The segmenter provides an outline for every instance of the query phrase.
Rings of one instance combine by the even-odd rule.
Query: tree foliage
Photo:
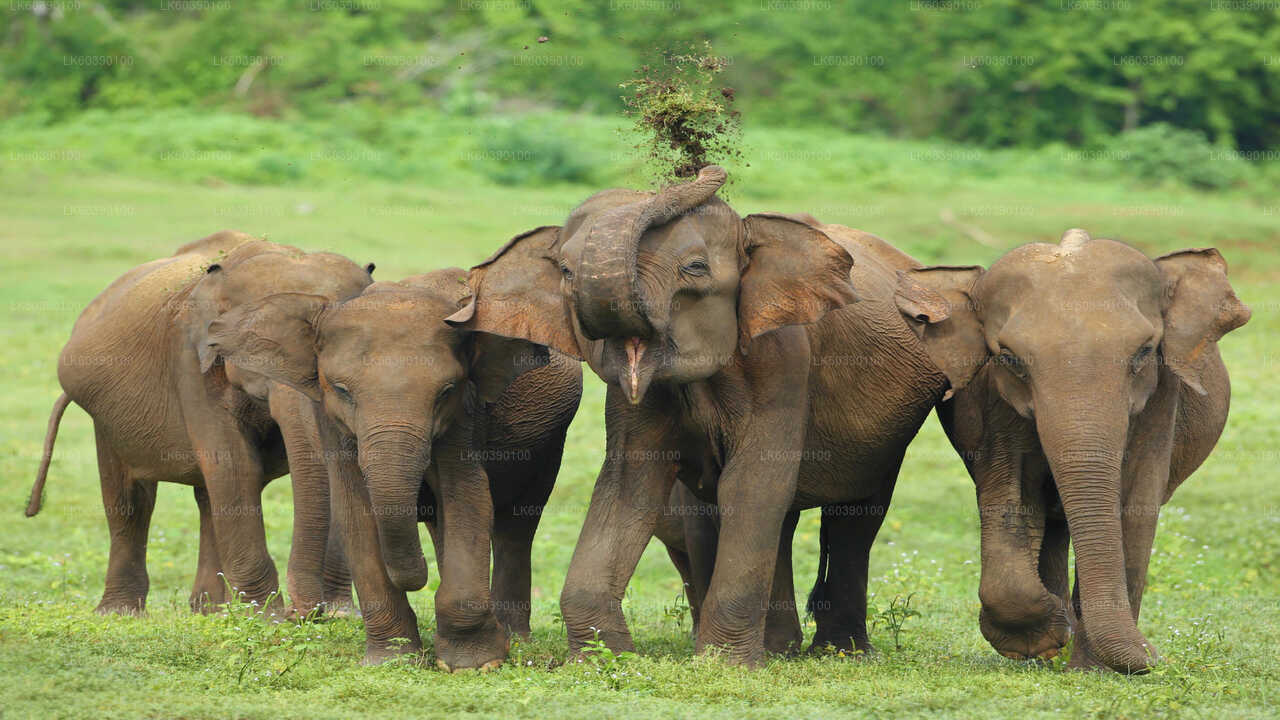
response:
[[[763,0],[747,3],[670,0],[320,0],[163,0],[159,5],[131,0],[12,2],[0,30],[0,113],[54,120],[91,108],[199,106],[239,109],[262,115],[316,114],[336,104],[364,103],[389,108],[430,106],[462,115],[549,105],[600,112],[621,110],[618,84],[656,52],[675,51],[709,40],[726,61],[723,83],[738,89],[737,106],[751,122],[774,125],[820,125],[914,137],[938,137],[993,146],[1034,145],[1057,141],[1089,147],[1122,130],[1158,123],[1199,132],[1217,146],[1254,150],[1280,146],[1280,12],[1271,3],[1191,0],[1062,0],[1031,4],[1013,0],[848,0]]]

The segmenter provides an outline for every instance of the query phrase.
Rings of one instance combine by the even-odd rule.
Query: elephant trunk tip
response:
[[[425,559],[420,553],[416,558],[412,558],[406,565],[397,565],[387,564],[386,570],[393,585],[406,592],[418,590],[426,586],[429,579],[429,574]]]

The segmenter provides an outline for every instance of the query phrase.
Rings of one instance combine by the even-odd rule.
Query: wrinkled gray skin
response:
[[[932,363],[894,304],[897,270],[919,267],[915,261],[865,233],[799,216],[765,214],[741,218],[713,194],[725,180],[724,170],[710,165],[693,181],[653,194],[614,189],[594,195],[573,212],[563,228],[542,228],[518,237],[470,274],[474,302],[448,321],[462,327],[538,342],[583,359],[609,385],[606,406],[607,453],[562,594],[561,609],[573,652],[598,635],[615,651],[634,648],[620,606],[627,584],[668,500],[673,475],[700,501],[718,505],[720,524],[714,566],[700,613],[697,650],[722,646],[729,661],[756,666],[764,661],[769,610],[783,537],[793,512],[817,506],[864,502],[886,507],[905,448],[946,388],[946,378]],[[866,556],[884,513],[850,516],[851,557],[840,564],[863,590],[852,625],[865,626]],[[860,632],[851,628],[833,640],[848,644]]]
[[[99,612],[137,613],[144,610],[149,583],[146,567],[146,540],[159,480],[192,485],[201,516],[199,563],[190,599],[192,610],[207,611],[226,600],[226,584],[239,591],[247,602],[265,603],[278,589],[277,571],[266,547],[260,497],[267,481],[290,472],[295,503],[288,583],[293,612],[302,616],[322,605],[350,605],[350,582],[346,562],[329,529],[329,485],[309,401],[296,391],[268,380],[251,364],[221,363],[203,349],[209,322],[276,292],[302,291],[336,299],[356,295],[371,282],[370,270],[332,253],[307,253],[228,230],[181,247],[175,255],[138,266],[110,285],[82,312],[59,359],[58,375],[65,392],[51,420],[44,456],[27,514],[34,515],[39,507],[59,416],[68,399],[81,406],[93,418],[103,499],[111,536],[109,563]]]
[[[366,629],[366,664],[422,649],[416,618],[405,593],[422,588],[429,578],[416,523],[425,520],[431,533],[441,579],[435,598],[437,663],[448,670],[495,667],[507,656],[509,633],[529,633],[531,543],[559,467],[566,432],[582,394],[580,363],[530,343],[456,329],[442,322],[469,297],[465,270],[446,269],[396,282],[377,282],[346,303],[308,294],[277,294],[210,327],[210,347],[230,360],[254,363],[274,380],[299,390],[313,400],[334,490],[334,514],[348,552]],[[490,586],[490,543],[494,558],[494,575]]]
[[[900,306],[922,334],[931,356],[946,371],[956,395],[938,414],[976,482],[982,527],[981,630],[998,652],[1013,658],[1052,657],[1075,631],[1072,667],[1104,666],[1125,673],[1146,671],[1159,657],[1137,626],[1160,505],[1209,455],[1226,423],[1230,392],[1228,376],[1216,343],[1222,335],[1247,323],[1251,312],[1233,295],[1222,256],[1212,249],[1180,251],[1152,260],[1128,245],[1070,230],[1058,245],[1034,244],[1012,250],[984,272],[981,268],[928,268],[904,274],[904,286],[923,286],[939,293],[932,301],[902,300]],[[1075,544],[1075,589],[1068,592],[1068,543]],[[951,315],[947,321],[926,324],[938,310]]]

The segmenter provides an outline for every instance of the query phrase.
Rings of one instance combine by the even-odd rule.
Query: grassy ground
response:
[[[0,142],[7,161],[0,177],[0,507],[0,668],[0,711],[14,716],[355,717],[394,713],[508,717],[1053,716],[1273,717],[1279,698],[1280,553],[1273,540],[1280,528],[1280,415],[1268,398],[1280,361],[1280,212],[1266,187],[1213,196],[1139,185],[1113,170],[1052,153],[992,154],[938,146],[796,132],[749,132],[755,159],[729,193],[738,211],[797,210],[877,232],[926,262],[988,263],[1009,246],[1052,239],[1072,225],[1130,242],[1153,254],[1189,246],[1217,245],[1228,258],[1238,295],[1254,309],[1254,321],[1222,343],[1236,390],[1231,420],[1215,454],[1164,510],[1141,625],[1168,661],[1146,678],[1071,673],[1004,660],[991,650],[977,630],[978,532],[971,483],[932,418],[912,448],[872,560],[874,657],[779,659],[755,673],[694,656],[676,574],[655,542],[643,558],[625,604],[641,654],[560,666],[567,653],[555,603],[603,452],[602,386],[591,378],[535,548],[534,637],[497,673],[444,675],[427,663],[359,667],[364,632],[358,619],[307,625],[269,625],[234,615],[194,617],[185,609],[197,548],[197,512],[185,487],[162,486],[151,530],[149,616],[97,618],[107,547],[89,418],[73,407],[63,422],[42,515],[21,518],[57,385],[54,360],[82,306],[124,270],[219,228],[238,228],[311,249],[332,249],[378,265],[378,277],[393,278],[445,265],[469,266],[522,229],[561,221],[570,207],[604,184],[635,177],[627,170],[582,169],[550,185],[532,180],[556,171],[517,165],[580,145],[603,159],[626,151],[607,122],[561,119],[568,145],[518,156],[496,151],[485,128],[382,128],[422,156],[408,159],[343,134],[341,144],[313,126],[291,131],[238,118],[214,120],[165,135],[182,118],[125,133],[146,120],[102,116],[82,127],[35,130],[10,127]],[[271,550],[283,572],[291,519],[288,483],[275,481],[265,492],[265,518]],[[797,533],[795,572],[803,592],[815,572],[817,517],[807,512]],[[918,615],[898,625],[882,618],[893,599],[909,597]],[[431,593],[412,594],[425,638],[431,637]],[[244,146],[205,146],[190,140],[219,134]]]

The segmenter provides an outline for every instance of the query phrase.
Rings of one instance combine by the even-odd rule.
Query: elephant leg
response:
[[[196,486],[193,491],[200,514],[200,544],[196,577],[189,600],[192,611],[204,614],[213,612],[226,601],[226,585],[222,576],[222,568],[218,553],[209,497],[206,488]]]
[[[493,594],[496,614],[509,633],[528,639],[530,633],[531,597],[531,561],[532,545],[546,498],[542,497],[540,501],[529,504],[518,504],[496,515],[493,540],[494,562]]]
[[[792,561],[792,543],[799,516],[798,510],[786,514],[780,537],[768,608],[766,615],[764,643],[766,651],[773,654],[790,655],[798,651],[803,640],[795,598]]]
[[[210,433],[209,442],[197,447],[209,498],[217,550],[227,581],[238,598],[261,607],[269,614],[284,615],[284,605],[278,594],[279,587],[277,571],[267,548],[261,508],[261,490],[264,484],[264,471],[256,450],[238,432],[228,429],[221,433]]]
[[[692,579],[688,594],[691,613],[693,617],[693,636],[697,638],[701,617],[701,610],[711,583],[714,570],[719,538],[719,527],[716,518],[718,507],[707,503],[700,503],[685,514],[684,529]],[[678,483],[677,490],[692,496],[683,485]]]
[[[479,463],[458,460],[466,454],[455,448],[435,451],[435,487],[441,513],[439,521],[443,552],[438,551],[440,582],[435,598],[436,622],[435,649],[438,665],[447,670],[494,667],[504,660],[509,648],[507,632],[494,613],[490,581],[491,549],[494,524],[492,499],[488,476]]]
[[[725,649],[729,662],[759,667],[765,660],[764,629],[772,582],[778,558],[778,546],[794,495],[799,459],[789,460],[784,452],[778,454],[781,458],[759,459],[749,452],[731,458],[719,480],[718,497],[721,514],[720,533],[714,573],[703,608],[696,651],[700,653],[717,646]]]
[[[325,554],[323,570],[324,586],[324,603],[326,608],[338,615],[344,615],[352,613],[355,607],[352,591],[352,577],[350,565],[336,523],[331,521]]]
[[[1070,577],[1069,554],[1070,536],[1066,520],[1059,508],[1049,510],[1045,522],[1045,533],[1041,545],[1039,560],[1039,573],[1042,583],[1049,592],[1062,599],[1064,606],[1070,602]]]
[[[311,401],[299,392],[277,384],[272,387],[269,396],[269,409],[280,430],[287,454],[293,493],[293,527],[286,585],[291,603],[290,614],[297,617],[306,617],[314,612],[323,612],[325,607],[325,565],[329,545],[330,513],[329,480]]]
[[[708,533],[711,557],[702,561],[706,568],[706,581],[699,583],[694,568],[693,555],[706,552],[705,544],[707,540],[698,529],[698,523],[712,523],[713,519],[703,511],[703,506],[714,511],[715,506],[698,503],[682,482],[676,481],[673,473],[668,504],[658,516],[654,531],[655,535],[664,545],[671,561],[681,578],[681,593],[692,617],[692,633],[696,637],[702,597],[710,577],[710,569],[714,563],[715,527]],[[678,627],[684,618],[676,618]]]
[[[689,554],[668,545],[666,547],[668,556],[681,578],[683,593],[690,610],[691,615],[694,619],[693,632],[696,637],[697,627],[696,621],[701,602],[695,602],[693,595],[693,580],[692,568]]]
[[[875,651],[869,639],[866,622],[868,605],[867,596],[870,552],[889,508],[898,469],[896,464],[880,491],[861,501],[823,507],[821,543],[829,558],[823,593],[813,601],[813,613],[817,629],[810,647],[810,653],[829,646],[841,651],[869,653]]]
[[[549,498],[559,471],[566,428],[549,442],[545,455],[536,475],[531,478],[527,488],[512,506],[495,513],[493,544],[494,560],[493,595],[498,619],[511,633],[527,639],[530,634],[531,599],[531,562],[533,541],[546,503]]]
[[[1055,570],[1059,575],[1052,589],[1042,579],[1051,569],[1041,563],[1046,556],[1064,563],[1065,521],[1056,521],[1053,535],[1049,531],[1047,492],[1050,481],[1048,465],[1041,454],[1025,454],[999,448],[980,453],[970,469],[976,481],[981,530],[980,628],[985,638],[1000,654],[1013,659],[1053,658],[1071,637],[1071,624],[1064,594],[1063,570]]]
[[[422,644],[415,613],[409,603],[406,593],[393,585],[386,571],[372,507],[363,478],[355,459],[355,447],[347,447],[327,421],[321,421],[321,431],[326,447],[342,450],[328,454],[327,464],[331,481],[331,502],[332,518],[348,558],[366,632],[366,649],[362,664],[373,665],[402,654],[422,652]]]
[[[105,436],[95,425],[95,435],[103,502],[110,532],[110,551],[103,596],[97,608],[98,613],[140,614],[144,612],[149,585],[149,579],[146,566],[147,534],[156,496],[156,484],[152,482],[136,482],[131,479],[127,468],[115,454]]]
[[[659,515],[668,503],[676,466],[669,458],[680,456],[667,437],[669,418],[657,407],[628,405],[619,386],[609,385],[607,392],[606,431],[608,451],[598,477],[559,600],[571,654],[578,654],[586,644],[598,638],[615,652],[635,651],[622,608],[624,593],[636,566],[656,528]]]

